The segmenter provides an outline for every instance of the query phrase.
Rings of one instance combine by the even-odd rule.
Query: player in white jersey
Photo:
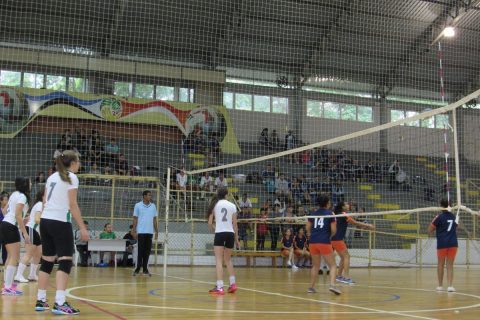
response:
[[[225,262],[229,275],[230,285],[228,289],[228,293],[234,293],[237,289],[232,261],[231,258],[232,251],[235,245],[239,248],[237,217],[238,208],[232,203],[225,199],[228,194],[228,189],[225,187],[220,187],[211,202],[208,209],[208,220],[209,228],[215,232],[214,243],[214,249],[216,261],[216,272],[217,278],[216,287],[209,291],[210,294],[224,295],[223,280],[223,262]],[[213,224],[215,218],[215,228]]]
[[[44,207],[40,223],[40,233],[42,244],[42,256],[38,284],[37,300],[35,310],[42,311],[49,309],[46,299],[46,290],[49,278],[54,266],[55,256],[58,256],[58,269],[56,275],[56,290],[55,303],[51,313],[62,315],[70,315],[79,314],[79,310],[71,306],[65,299],[67,284],[72,265],[72,258],[74,250],[74,241],[71,220],[73,216],[79,227],[81,240],[87,241],[89,237],[88,232],[82,218],[77,201],[77,194],[79,183],[76,173],[80,167],[80,162],[77,153],[70,151],[65,151],[55,159],[57,172],[53,174],[47,179],[44,197]]]
[[[37,268],[38,268],[42,253],[41,239],[39,233],[39,223],[43,207],[43,203],[42,201],[44,193],[44,188],[42,187],[36,194],[33,202],[34,204],[30,211],[30,214],[26,225],[29,237],[30,237],[30,244],[25,244],[26,253],[24,255],[21,259],[17,271],[17,273],[14,279],[16,282],[25,283],[38,280],[37,273]],[[24,271],[30,261],[30,273],[27,280],[23,275]]]
[[[23,220],[28,210],[29,197],[31,185],[30,179],[23,177],[19,177],[15,179],[15,185],[16,191],[10,196],[5,216],[0,225],[0,230],[1,240],[7,250],[8,257],[7,258],[4,279],[5,281],[2,290],[2,295],[14,295],[14,296],[23,294],[21,291],[17,290],[14,284],[14,279],[16,270],[20,255],[20,235],[19,230],[23,234],[26,244],[30,244],[30,239]]]

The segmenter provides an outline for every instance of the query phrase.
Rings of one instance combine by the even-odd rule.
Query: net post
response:
[[[468,236],[466,239],[466,262],[467,270],[470,266],[470,240]]]
[[[422,238],[418,238],[419,240],[419,260],[420,268],[423,268],[423,240]]]
[[[455,167],[456,189],[457,205],[460,206],[462,205],[461,192],[460,168],[460,164],[458,144],[458,137],[457,124],[456,109],[452,109],[452,119],[454,143],[454,147]],[[458,210],[457,213],[456,221],[458,224],[460,210]]]
[[[116,179],[117,178],[113,177],[112,182],[111,200],[110,217],[110,223],[113,227],[114,210],[115,202],[115,195]]]
[[[190,265],[193,266],[194,264],[194,234],[195,230],[194,221],[195,220],[191,219],[191,233],[190,250]]]
[[[165,235],[164,239],[163,258],[163,276],[166,277],[167,275],[167,268],[168,246],[168,226],[169,218],[170,196],[170,183],[171,169],[169,166],[167,169],[166,193],[165,197],[166,201],[165,206]]]
[[[255,220],[253,224],[254,226],[253,230],[254,234],[254,236],[253,251],[256,252],[257,250],[257,244],[256,246],[257,242],[257,221]]]
[[[371,267],[372,257],[372,232],[371,230],[367,231],[369,232],[369,244],[368,261],[368,265],[369,269]]]
[[[156,203],[157,211],[159,210],[160,206],[160,184],[158,180],[156,183],[156,188],[157,198]],[[158,235],[157,234],[157,239],[154,244],[154,251],[155,257],[154,261],[155,267],[158,263],[158,240],[159,242]],[[157,229],[158,231],[159,221],[159,216],[158,213],[156,218],[157,224]]]

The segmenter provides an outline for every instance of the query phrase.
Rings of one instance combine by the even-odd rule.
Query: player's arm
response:
[[[351,217],[348,217],[347,220],[347,222],[352,224],[360,228],[365,229],[374,230],[375,228],[375,226],[374,225],[365,223],[358,221]]]
[[[308,236],[310,236],[311,232],[312,222],[308,220],[305,227],[307,237]]]
[[[240,244],[238,236],[238,228],[237,213],[234,213],[232,216],[232,222],[234,231],[235,243],[237,248],[240,248]]]
[[[18,203],[15,208],[15,216],[18,226],[18,227],[24,236],[26,243],[28,238],[28,233],[27,233],[23,217],[23,211],[25,204],[21,203]]]
[[[430,236],[432,236],[434,231],[435,231],[436,227],[436,223],[437,223],[438,216],[436,216],[428,227],[427,231]]]
[[[213,221],[214,215],[213,211],[211,212],[210,213],[208,217],[208,226],[210,231],[213,232],[215,231],[215,226],[214,228]],[[236,217],[235,220],[236,222]],[[233,223],[233,220],[232,221]],[[237,226],[238,228],[238,225]]]
[[[135,238],[133,239],[137,239],[137,227],[138,223],[139,209],[137,205],[136,204],[134,208],[133,219],[132,236]]]
[[[157,215],[154,216],[153,219],[154,234],[154,239],[157,240],[158,238],[158,212]]]
[[[335,218],[331,218],[335,220],[331,221],[330,225],[331,231],[331,235],[330,239],[331,238],[335,235],[337,231],[336,222]]]

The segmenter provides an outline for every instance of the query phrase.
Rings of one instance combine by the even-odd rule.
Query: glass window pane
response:
[[[278,97],[272,97],[272,112],[275,113],[287,114],[288,112],[288,98]]]
[[[373,109],[372,107],[362,106],[358,106],[357,109],[357,119],[358,121],[367,122],[373,122]]]
[[[265,112],[270,112],[270,97],[268,96],[261,96],[255,95],[254,98],[254,111]]]
[[[44,87],[44,80],[45,76],[44,74],[28,73],[24,73],[23,86],[23,87],[30,88],[34,88],[39,89]]]
[[[169,101],[173,101],[175,100],[174,95],[174,91],[175,91],[174,87],[164,86],[157,86],[156,89],[156,99],[160,100]]]
[[[146,84],[135,84],[135,97],[138,98],[149,99],[153,99],[154,97],[154,85]]]
[[[179,101],[184,102],[193,102],[189,99],[191,98],[191,93],[189,88],[180,88],[179,91]]]
[[[124,97],[128,97],[132,94],[129,93],[131,92],[130,87],[131,89],[131,83],[127,82],[115,82],[114,85],[114,95]]]
[[[339,104],[331,102],[324,102],[323,104],[324,118],[333,119],[339,119],[340,117],[340,109]]]
[[[431,118],[423,119],[421,121],[421,127],[426,128],[435,128],[435,126],[434,117],[429,117]]]
[[[46,80],[46,88],[48,89],[64,91],[66,90],[66,77],[62,76],[52,75],[47,75]]]
[[[248,94],[242,94],[236,93],[235,96],[235,109],[237,110],[241,110],[252,111],[252,95]]]
[[[68,80],[68,90],[72,92],[85,92],[85,79],[81,78],[69,77]]]
[[[322,117],[322,104],[320,101],[312,100],[307,100],[307,116],[312,117]]]
[[[391,110],[391,122],[394,122],[405,118],[405,112],[402,110]]]
[[[231,92],[224,92],[223,95],[223,102],[224,106],[228,109],[233,109],[233,93]]]
[[[356,120],[356,106],[354,105],[341,105],[340,110],[341,108],[341,119],[344,120]]]
[[[445,114],[439,114],[435,116],[435,128],[442,129],[446,128],[444,127],[447,126],[448,128],[449,122],[449,116]]]
[[[9,71],[5,70],[1,70],[0,73],[0,83],[1,85],[12,86],[20,86],[21,82],[21,72]]]
[[[189,90],[189,102],[192,102],[193,104],[194,100],[194,91],[196,91],[192,88],[190,89]]]
[[[407,122],[406,125],[409,126],[414,126],[419,127],[420,125],[420,120],[415,120],[417,121]],[[419,112],[412,111],[407,111],[406,114],[407,119],[409,117],[411,117],[419,114],[417,113]]]

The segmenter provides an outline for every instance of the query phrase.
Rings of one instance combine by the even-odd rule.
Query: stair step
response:
[[[205,157],[205,155],[203,154],[199,154],[189,153],[188,156],[191,159],[204,159]]]
[[[427,162],[427,159],[424,157],[418,157],[417,156],[416,161],[421,162]]]
[[[396,210],[400,209],[400,205],[399,204],[391,203],[375,203],[374,206],[374,208],[378,209],[391,210]]]
[[[367,194],[367,199],[372,200],[379,200],[381,199],[381,195],[379,194]]]
[[[432,163],[428,163],[424,165],[426,166],[424,167],[434,169],[438,166],[436,164]]]
[[[374,190],[373,189],[373,185],[363,184],[362,184],[358,186],[359,190],[368,191]]]

